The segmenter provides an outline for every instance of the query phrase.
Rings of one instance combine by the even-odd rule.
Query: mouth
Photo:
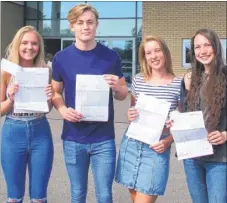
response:
[[[90,35],[90,33],[81,33],[84,35]]]
[[[210,55],[205,55],[207,56],[203,56],[199,57],[203,60],[206,60],[210,58]]]
[[[157,65],[161,62],[158,60],[154,61],[152,61],[153,66],[154,65]]]

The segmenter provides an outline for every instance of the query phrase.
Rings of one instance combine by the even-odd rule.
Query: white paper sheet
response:
[[[45,94],[45,90],[44,90],[48,83],[49,77],[49,69],[47,68],[27,68],[20,72],[17,72],[15,78],[16,80],[19,85],[19,90],[18,92],[15,96],[14,113],[43,112],[47,112],[50,110],[49,109],[47,101],[47,95]]]
[[[137,103],[135,107],[138,110],[139,114],[138,118],[136,120],[132,121],[130,125],[126,134],[127,136],[140,141],[146,143],[150,145],[157,143],[160,139],[168,114],[171,105],[168,101],[160,100],[152,96],[148,96],[143,94],[140,94],[138,98]]]
[[[203,156],[213,154],[213,149],[212,145],[208,142],[207,137],[208,134],[205,128],[202,111],[196,111],[192,112],[180,113],[173,112],[170,116],[171,118],[174,122],[172,128],[171,126],[171,131],[173,138],[175,142],[177,154],[179,160]]]
[[[109,111],[108,113],[109,99],[109,91],[110,89],[103,75],[83,75],[79,74],[77,75],[76,76],[76,93],[75,104],[76,110],[77,110],[84,116],[83,121],[108,121],[108,117]]]
[[[22,69],[20,66],[7,60],[3,58],[1,61],[1,71],[4,71],[9,73],[14,76],[16,75],[16,73],[21,71]]]
[[[43,112],[41,113],[50,111],[48,105],[47,101],[47,97],[44,90],[48,83],[49,77],[49,69],[47,68],[39,67],[24,68],[3,58],[1,61],[1,70],[5,71],[9,73],[14,76],[15,76],[15,79],[19,85],[19,90],[15,97],[14,109],[14,113],[29,113],[36,112],[34,113]]]

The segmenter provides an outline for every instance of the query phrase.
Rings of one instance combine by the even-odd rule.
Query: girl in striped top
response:
[[[168,129],[164,127],[162,135],[159,142],[151,146],[136,140],[129,138],[124,135],[120,148],[116,176],[116,181],[129,189],[131,198],[134,203],[154,203],[159,195],[164,195],[169,173],[170,146],[173,141]],[[172,67],[172,64],[170,52],[164,40],[159,37],[151,36],[147,36],[143,41],[140,47],[139,54],[141,73],[137,74],[133,80],[132,84],[131,107],[128,111],[128,119],[130,122],[136,119],[138,115],[138,112],[135,107],[136,102],[140,93],[143,93],[147,95],[151,95],[161,100],[165,100],[171,103],[171,107],[170,110],[175,110],[178,104],[180,93],[181,78],[175,77]]]

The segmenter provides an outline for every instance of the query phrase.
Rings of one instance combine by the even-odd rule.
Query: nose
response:
[[[32,44],[30,43],[28,43],[27,46],[28,49],[32,49]]]
[[[201,54],[206,54],[207,50],[208,49],[204,46],[202,46],[200,50]]]
[[[157,55],[156,54],[155,52],[151,52],[151,58],[154,59],[155,59]]]
[[[83,29],[88,29],[88,24],[85,22],[83,25]]]

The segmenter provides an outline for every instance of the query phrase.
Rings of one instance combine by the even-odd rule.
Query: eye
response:
[[[38,42],[32,42],[33,47],[34,46],[38,46]]]
[[[156,49],[155,52],[157,53],[161,52],[161,49]]]
[[[84,22],[81,21],[77,22],[77,25],[82,25],[83,23]]]
[[[203,45],[206,47],[210,47],[212,45],[208,43],[207,43]]]
[[[194,48],[195,50],[200,48],[198,47],[200,46],[195,46]]]

